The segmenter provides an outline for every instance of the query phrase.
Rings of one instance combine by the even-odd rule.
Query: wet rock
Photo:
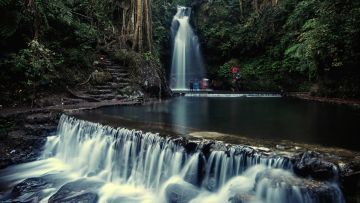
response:
[[[289,146],[281,144],[277,144],[276,147],[276,149],[283,150],[287,150],[291,149],[291,146]]]
[[[50,197],[49,202],[50,203],[74,202],[96,203],[98,199],[98,194],[97,196],[96,190],[101,187],[102,183],[98,182],[83,179],[68,183],[62,186],[55,194]]]
[[[43,109],[21,112],[11,112],[7,114],[0,114],[0,121],[7,125],[0,132],[2,139],[0,143],[0,168],[3,168],[13,164],[21,163],[35,160],[40,154],[46,140],[46,136],[53,132],[57,129],[57,123],[60,113],[56,111],[51,111]]]
[[[341,169],[341,182],[343,191],[347,199],[346,200],[351,203],[353,202],[356,203],[360,202],[360,192],[359,194],[360,188],[360,157],[356,157],[358,158],[354,160],[349,163],[342,166]]]
[[[184,147],[187,153],[192,153],[196,152],[197,148],[199,143],[198,142],[190,141],[188,142],[184,145]]]
[[[201,150],[205,157],[208,158],[210,155],[213,149],[213,147],[215,144],[215,142],[211,141],[210,142],[204,143],[202,143],[202,145]]]
[[[176,183],[168,185],[165,190],[166,198],[167,202],[174,203],[187,203],[192,199],[196,197],[199,193],[199,189],[189,183],[183,182],[185,183]]]
[[[25,194],[25,193],[36,192],[40,191],[40,190],[48,188],[52,186],[53,185],[44,179],[45,178],[38,177],[34,178],[30,178],[25,180],[19,184],[14,187],[12,191],[12,194],[18,196]]]
[[[340,189],[336,184],[332,184],[328,182],[302,178],[296,177],[287,172],[276,170],[270,170],[270,169],[256,175],[256,187],[258,191],[262,191],[261,198],[265,199],[272,198],[277,195],[279,195],[278,197],[285,201],[281,202],[289,202],[293,203],[298,202],[322,202],[326,203],[335,202],[342,202],[343,198],[342,193]],[[283,191],[280,193],[276,194],[277,191]]]
[[[24,126],[28,134],[43,136],[50,135],[48,134],[55,132],[57,128],[57,125],[49,124],[25,124],[25,126]]]
[[[337,166],[334,164],[324,160],[323,159],[319,153],[313,152],[304,152],[298,156],[295,162],[294,167],[293,169],[296,174],[303,177],[311,177],[318,180],[331,180],[335,179],[338,175]]]
[[[160,95],[163,97],[167,97],[172,94],[166,80],[165,73],[160,69],[161,65],[155,60],[151,56],[143,58],[143,55],[133,52],[128,53],[130,64],[131,71],[132,71],[130,75],[132,79],[136,84],[137,88],[138,87],[150,97],[155,98],[159,97]]]
[[[51,113],[39,113],[31,114],[27,116],[26,117],[26,122],[29,123],[34,124],[38,124],[49,123],[50,121],[55,122],[56,118],[53,113],[49,112]]]
[[[12,164],[11,158],[8,158],[0,157],[0,169],[2,169]]]
[[[203,156],[204,155],[200,153],[196,156],[198,156],[198,159],[194,159],[189,166],[185,172],[184,179],[186,181],[191,184],[196,186],[201,187],[202,184],[204,179],[206,168],[205,169],[206,165],[205,157]]]
[[[256,199],[254,195],[246,194],[239,194],[235,195],[236,196],[230,198],[229,201],[231,203],[246,203],[254,201]]]
[[[38,202],[39,200],[44,198],[49,195],[49,193],[55,190],[55,188],[59,186],[65,179],[62,177],[57,176],[52,174],[53,175],[46,175],[41,177],[37,177],[29,178],[16,185],[12,188],[5,188],[7,187],[3,188],[7,190],[11,189],[12,190],[11,191],[7,196],[2,198],[1,200],[5,201],[10,200],[16,202]],[[9,185],[10,183],[5,181],[4,184]]]
[[[98,195],[96,193],[86,192],[85,193],[81,193],[81,194],[68,197],[63,198],[63,199],[52,201],[49,200],[49,203],[51,202],[62,203],[96,203],[98,202]]]

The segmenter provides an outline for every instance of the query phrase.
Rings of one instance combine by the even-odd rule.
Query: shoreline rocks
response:
[[[337,157],[332,159],[328,158],[334,155],[321,153],[304,149],[306,151],[299,153],[292,152],[287,155],[278,152],[277,146],[274,149],[265,147],[255,147],[247,146],[246,153],[253,156],[258,155],[262,157],[282,156],[287,158],[288,163],[292,165],[294,173],[301,177],[310,177],[316,180],[323,181],[339,181],[344,194],[348,202],[359,202],[360,180],[360,156],[355,154],[351,157]],[[62,111],[46,110],[16,114],[0,118],[5,122],[10,123],[3,134],[2,142],[0,144],[0,169],[11,165],[36,160],[39,156],[47,136],[56,131],[57,123]],[[205,141],[200,138],[178,138],[173,139],[184,147],[188,153],[193,153],[200,149],[207,160],[211,151],[215,150],[224,151],[224,154],[230,154],[229,148],[234,145],[228,144],[221,142],[209,140]],[[90,199],[96,198],[90,195]],[[289,148],[284,148],[285,151]]]
[[[9,123],[9,125],[4,127],[1,136],[2,142],[0,142],[0,169],[8,166],[14,164],[22,163],[35,160],[38,158],[46,141],[46,137],[57,130],[57,123],[59,118],[61,114],[60,113],[47,110],[43,110],[35,112],[27,112],[16,114],[12,114],[8,116],[1,117],[2,123]]]

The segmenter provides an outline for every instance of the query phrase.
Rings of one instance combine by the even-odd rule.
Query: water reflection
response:
[[[357,145],[358,125],[360,122],[360,111],[346,106],[333,105],[282,98],[201,98],[179,97],[164,102],[141,106],[130,106],[108,107],[92,111],[87,113],[88,116],[110,115],[116,117],[121,117],[135,121],[170,126],[175,133],[186,134],[189,129],[205,131],[211,131],[265,139],[284,140],[325,145],[343,147],[360,151],[360,146]]]

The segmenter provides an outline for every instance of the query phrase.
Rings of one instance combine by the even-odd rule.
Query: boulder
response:
[[[333,180],[338,177],[338,170],[336,165],[327,161],[323,159],[319,153],[308,151],[310,152],[306,152],[302,153],[296,158],[293,170],[298,175],[302,177],[311,177],[317,180],[321,180],[323,181],[330,180],[328,181]]]
[[[357,157],[357,158],[347,164],[343,165],[341,169],[341,177],[340,177],[342,189],[345,195],[347,202],[354,203],[356,203],[360,202],[360,157]]]
[[[184,143],[184,147],[187,153],[192,153],[196,152],[197,148],[199,143],[197,142],[192,141],[188,141],[185,145]]]
[[[81,179],[76,181],[68,183],[62,186],[55,194],[50,197],[49,202],[50,203],[72,202],[73,202],[96,203],[98,199],[97,191],[103,184],[99,182],[92,181],[84,179]]]
[[[64,203],[97,203],[99,198],[97,194],[93,192],[85,192],[80,194],[67,197],[65,197],[61,199],[52,200],[50,201],[49,199],[49,202]]]
[[[288,172],[277,169],[273,170],[269,169],[264,171],[257,174],[256,179],[256,187],[257,197],[261,197],[262,199],[275,198],[281,200],[281,202],[289,202],[293,203],[310,202],[342,202],[344,199],[341,191],[339,187],[335,184],[325,181],[314,180],[297,177]]]
[[[158,60],[156,60],[153,56],[149,55],[144,56],[143,54],[139,54],[131,51],[128,55],[130,62],[130,69],[131,71],[130,76],[132,79],[140,89],[142,91],[152,98],[157,98],[160,96],[164,97],[168,97],[172,94],[167,82],[163,69],[161,69],[161,65]]]
[[[63,179],[65,178],[54,175],[44,175],[46,176],[39,177],[35,177],[26,179],[13,187],[10,193],[6,198],[2,199],[3,200],[7,200],[7,198],[10,200],[22,202],[38,202],[39,200],[44,198],[49,195],[50,190],[45,190],[47,189],[56,188],[65,180]]]
[[[191,184],[186,182],[182,182],[180,183],[176,183],[170,184],[166,187],[165,192],[167,202],[174,203],[186,203],[190,201],[192,199],[196,197],[199,193],[200,192],[198,188]]]
[[[18,196],[26,194],[24,193],[36,192],[48,188],[52,186],[52,184],[43,178],[41,177],[36,177],[34,178],[29,178],[20,183],[13,188],[12,193],[13,195]]]

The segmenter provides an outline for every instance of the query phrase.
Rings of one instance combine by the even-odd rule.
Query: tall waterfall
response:
[[[202,56],[200,50],[198,38],[194,33],[189,21],[191,13],[191,9],[187,7],[179,7],[177,8],[177,12],[172,21],[171,30],[173,42],[173,50],[171,70],[170,81],[170,85],[171,89],[188,89],[190,80],[201,80],[205,75]]]
[[[344,202],[343,196],[337,184],[299,178],[292,174],[292,165],[289,159],[274,155],[263,155],[248,147],[237,146],[227,147],[220,142],[215,144],[219,150],[210,150],[207,142],[192,143],[179,139],[162,137],[156,134],[120,128],[116,129],[106,126],[76,119],[63,115],[59,123],[57,135],[48,138],[42,157],[39,161],[17,165],[0,171],[0,201],[41,202],[144,202],[179,202],[206,203],[210,202],[219,203],[223,202],[252,203],[279,203]]]

